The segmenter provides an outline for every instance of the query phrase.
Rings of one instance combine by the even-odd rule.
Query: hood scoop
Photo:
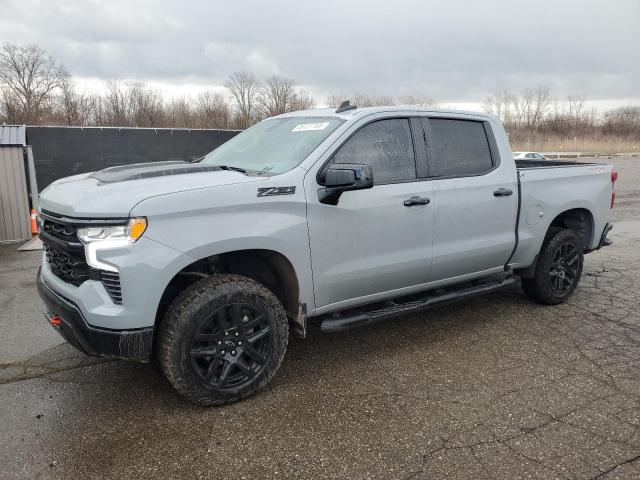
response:
[[[220,167],[213,165],[204,165],[184,162],[182,161],[162,161],[111,167],[96,172],[90,175],[101,183],[99,184],[112,183],[167,176],[216,171],[221,171]]]

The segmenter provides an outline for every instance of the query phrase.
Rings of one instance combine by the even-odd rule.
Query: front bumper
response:
[[[80,310],[72,301],[64,297],[51,288],[44,280],[39,270],[37,278],[37,286],[39,294],[45,305],[45,316],[49,321],[56,316],[61,320],[57,326],[52,324],[53,328],[74,347],[88,355],[141,360],[147,360],[151,357],[153,342],[153,327],[149,327],[129,330],[114,330],[93,327],[87,323]]]

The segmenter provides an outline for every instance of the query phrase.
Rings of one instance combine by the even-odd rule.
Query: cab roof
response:
[[[467,111],[451,109],[445,109],[429,107],[405,106],[377,106],[373,107],[356,107],[336,114],[336,107],[311,109],[285,113],[272,118],[291,117],[334,117],[346,120],[355,120],[371,114],[390,112],[410,112],[436,114],[450,114],[456,116],[470,116],[490,118],[491,115],[481,112]]]

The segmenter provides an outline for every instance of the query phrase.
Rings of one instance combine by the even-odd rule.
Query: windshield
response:
[[[298,165],[325,139],[345,121],[335,117],[286,117],[265,120],[239,134],[205,156],[201,162],[205,164],[226,166],[244,169],[249,172],[254,171],[276,174],[283,173],[292,169]]]

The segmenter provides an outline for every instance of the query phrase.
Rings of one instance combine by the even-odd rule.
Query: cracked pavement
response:
[[[326,335],[313,328],[308,340],[291,339],[289,352],[281,369],[265,392],[237,404],[213,410],[193,406],[174,393],[155,365],[84,357],[67,344],[44,322],[34,283],[40,253],[16,253],[14,244],[0,248],[0,478],[246,478],[370,478],[399,479],[570,478],[593,479],[640,478],[640,189],[640,158],[616,158],[611,160],[620,173],[613,246],[587,255],[581,285],[568,303],[555,307],[534,305],[522,294],[518,285],[497,293],[342,334]]]

